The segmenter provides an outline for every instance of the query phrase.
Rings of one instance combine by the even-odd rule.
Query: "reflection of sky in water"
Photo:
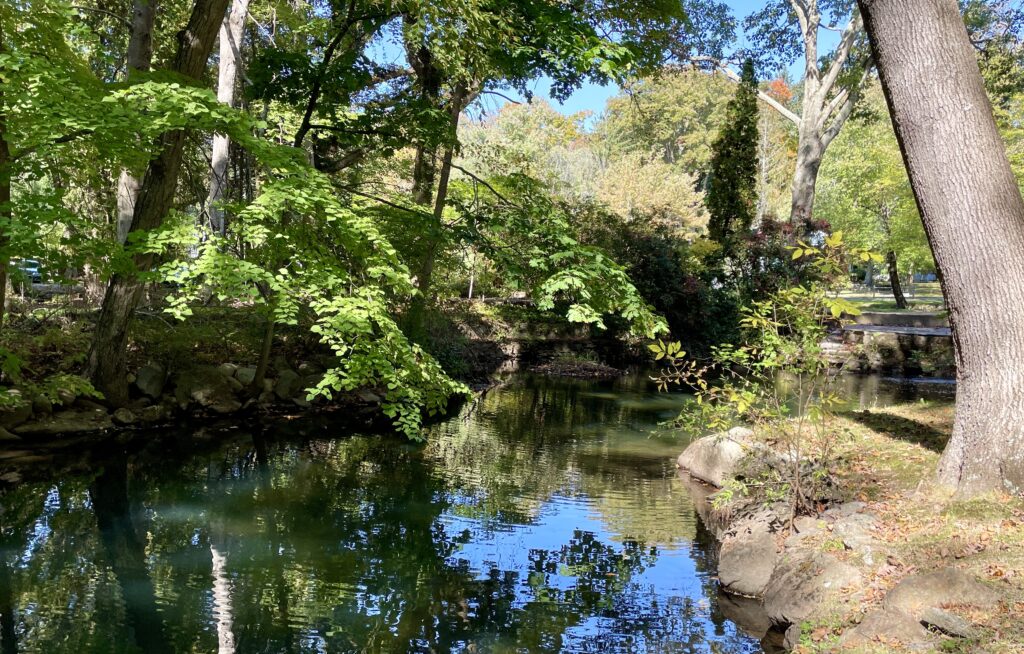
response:
[[[536,381],[491,392],[474,412],[436,426],[426,447],[373,437],[279,441],[269,444],[265,462],[257,466],[250,440],[170,465],[159,461],[112,465],[103,502],[90,501],[101,477],[72,478],[26,490],[23,535],[8,559],[15,567],[21,652],[148,654],[144,629],[164,630],[169,654],[218,650],[218,618],[230,615],[239,654],[254,652],[451,652],[752,653],[761,647],[718,613],[714,582],[708,579],[706,543],[694,544],[695,520],[690,496],[675,476],[672,461],[682,445],[656,426],[677,413],[682,397],[653,394],[643,378],[606,383]],[[228,607],[215,604],[210,553],[214,545],[220,553]],[[105,535],[96,529],[100,511],[111,526]],[[149,626],[132,630],[133,619]]]

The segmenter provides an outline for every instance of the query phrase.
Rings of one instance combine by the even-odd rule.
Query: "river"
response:
[[[389,436],[352,434],[327,417],[156,434],[104,452],[97,461],[24,482],[0,495],[0,652],[84,653],[485,652],[634,652],[739,654],[765,651],[756,614],[717,593],[713,539],[696,516],[689,481],[678,475],[672,462],[685,444],[679,434],[659,425],[677,414],[685,398],[679,394],[657,394],[643,375],[605,382],[572,381],[516,376],[430,430],[424,445]],[[905,392],[863,382],[846,393],[858,403],[904,400]],[[728,618],[746,614],[744,628]]]

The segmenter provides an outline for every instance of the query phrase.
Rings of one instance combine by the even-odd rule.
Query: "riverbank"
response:
[[[720,540],[719,581],[725,591],[758,597],[769,625],[786,632],[786,643],[798,652],[981,652],[995,654],[1020,653],[1024,642],[1024,500],[1002,495],[961,502],[929,481],[952,427],[953,409],[950,404],[918,403],[868,411],[851,412],[838,417],[837,433],[843,433],[838,467],[833,471],[841,495],[819,515],[798,517],[790,525],[778,506],[731,513],[727,503],[715,502],[712,488],[703,493],[701,514]],[[728,478],[729,465],[708,468],[708,456],[694,463],[704,481],[715,481],[709,471]],[[734,438],[718,439],[717,451],[739,452],[745,435],[737,432]]]
[[[146,429],[185,422],[200,424],[220,419],[259,420],[276,416],[323,412],[346,412],[361,426],[386,429],[389,392],[384,383],[326,395],[312,392],[338,363],[332,351],[300,330],[282,327],[262,380],[258,380],[259,361],[251,353],[258,352],[263,328],[246,308],[198,307],[191,318],[171,329],[159,314],[141,314],[132,328],[128,374],[130,400],[125,406],[111,407],[78,374],[87,352],[93,313],[79,306],[44,312],[40,306],[23,306],[12,317],[13,328],[5,331],[3,346],[25,354],[17,373],[4,376],[6,403],[0,403],[0,442],[6,449],[31,450],[36,444],[51,445],[53,441],[101,440],[118,431]],[[523,367],[547,374],[594,378],[620,375],[620,370],[600,363],[607,358],[619,365],[644,357],[642,349],[584,327],[568,325],[562,319],[527,306],[457,301],[430,315],[425,349],[439,360],[446,372],[476,393],[493,385],[498,375]],[[454,395],[450,409],[466,398]],[[27,451],[22,458],[30,461],[34,455]]]

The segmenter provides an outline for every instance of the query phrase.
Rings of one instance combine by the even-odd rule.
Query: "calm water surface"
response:
[[[687,482],[677,477],[672,461],[683,445],[657,424],[678,414],[683,397],[656,394],[641,375],[610,382],[571,382],[518,377],[430,431],[428,443],[418,446],[387,437],[353,435],[322,420],[285,422],[264,428],[172,435],[141,451],[113,452],[77,471],[23,484],[0,495],[0,652],[74,653],[483,652],[709,652],[733,654],[763,652],[759,640],[725,617],[743,609],[717,596],[712,539],[697,520]]]

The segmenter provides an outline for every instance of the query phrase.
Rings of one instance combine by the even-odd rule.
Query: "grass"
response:
[[[944,639],[932,651],[989,654],[1019,654],[1024,652],[1024,499],[995,494],[967,501],[956,500],[931,481],[939,456],[952,428],[953,408],[950,404],[920,403],[840,416],[838,425],[848,436],[843,445],[844,463],[837,473],[851,498],[867,502],[869,511],[879,517],[881,550],[870,567],[848,552],[838,554],[864,569],[866,584],[860,603],[861,614],[879,606],[887,591],[908,575],[949,567],[961,569],[998,590],[1003,599],[994,610],[976,610],[948,607],[973,623],[980,634],[972,640]],[[837,635],[859,620],[860,615],[851,615],[808,626],[799,652],[835,652]],[[894,643],[882,643],[850,652],[904,652]],[[829,546],[829,535],[824,534],[820,546]]]

